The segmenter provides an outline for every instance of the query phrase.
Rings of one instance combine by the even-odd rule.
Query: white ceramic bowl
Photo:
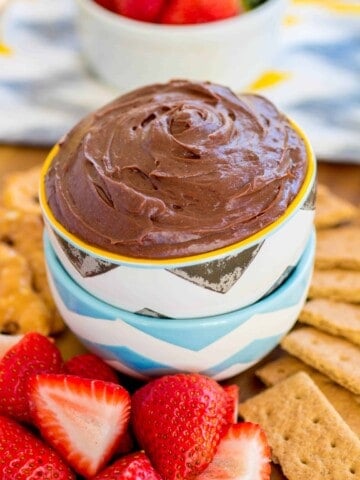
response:
[[[182,319],[169,321],[144,316],[118,309],[100,301],[78,286],[66,272],[57,258],[47,238],[45,236],[45,254],[50,284],[55,301],[67,325],[87,348],[99,355],[112,366],[126,374],[143,379],[160,375],[181,372],[198,372],[220,380],[231,377],[245,370],[257,362],[273,349],[294,324],[305,300],[311,276],[315,249],[315,237],[314,232],[310,237],[299,262],[290,276],[277,290],[253,305],[227,314],[203,318]]]
[[[238,91],[247,87],[270,63],[277,50],[280,26],[284,8],[285,0],[270,0],[253,10],[233,18],[204,24],[179,26],[152,24],[129,19],[106,10],[91,0],[77,0],[78,8],[77,22],[83,54],[91,70],[108,83],[114,86],[121,92],[130,90],[148,84],[167,81],[174,78],[185,78],[194,80],[209,81],[226,85]]]
[[[107,252],[84,242],[66,230],[54,217],[46,199],[45,184],[46,173],[57,151],[55,147],[44,164],[40,190],[40,201],[50,240],[55,251],[65,269],[77,283],[94,296],[114,306],[133,312],[154,316],[170,318],[182,318],[203,317],[234,311],[255,302],[275,289],[290,273],[299,260],[307,242],[313,226],[316,179],[316,162],[310,146],[305,136],[294,124],[305,140],[308,154],[308,166],[305,180],[298,194],[282,216],[262,230],[240,242],[220,249],[193,256],[158,260],[133,258]]]

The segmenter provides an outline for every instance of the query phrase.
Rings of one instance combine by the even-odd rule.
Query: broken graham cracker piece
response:
[[[320,184],[317,187],[317,193],[315,217],[315,225],[317,229],[330,228],[353,220],[360,214],[359,210],[349,202],[331,193],[329,189],[325,186]]]
[[[45,335],[50,334],[49,327],[51,323],[51,318],[45,304],[34,289],[30,269],[26,258],[10,246],[0,242],[0,333],[13,334],[26,333],[32,331],[36,331]]]
[[[257,369],[255,373],[258,378],[268,387],[272,386],[287,378],[292,375],[301,371],[310,374],[311,371],[316,371],[298,359],[288,354],[283,354],[285,355],[271,362],[264,365]]]
[[[324,299],[315,299],[307,301],[299,315],[299,321],[316,327],[321,330],[330,334],[343,337],[360,346],[360,305],[352,304]]]
[[[65,325],[56,307],[50,291],[47,279],[43,248],[43,223],[41,217],[37,215],[18,210],[13,210],[0,206],[0,241],[12,246],[18,253],[25,257],[29,265],[31,272],[34,290],[45,304],[48,310],[49,326],[49,334],[55,334],[61,332],[65,329]]]
[[[360,271],[354,271],[337,269],[327,270],[319,270],[315,269],[312,278],[308,295],[311,298],[326,298],[338,301],[354,303],[360,303]]]
[[[15,209],[30,214],[41,216],[41,211],[38,197],[38,193],[40,177],[41,165],[37,165],[27,170],[8,173],[5,177],[2,186],[0,199],[2,204],[9,209]]]
[[[360,227],[354,226],[349,226],[347,227],[341,227],[333,229],[319,231],[317,234],[317,240],[315,260],[315,267],[319,269],[330,269],[337,268],[353,270],[360,270]]]
[[[272,386],[300,371],[307,373],[321,391],[356,435],[360,438],[360,395],[356,395],[348,390],[342,387],[324,375],[292,356],[286,354],[276,360],[265,365],[256,371],[256,375],[262,380],[265,385]]]
[[[348,341],[322,332],[312,327],[304,327],[295,330],[290,333],[282,340],[281,345],[286,351],[329,377],[334,381],[358,395],[360,394],[360,348]]]
[[[360,478],[360,441],[306,373],[300,372],[292,376],[239,405],[240,414],[248,421],[259,423],[265,429],[273,455],[273,460],[281,465],[284,474],[288,480],[354,480]]]

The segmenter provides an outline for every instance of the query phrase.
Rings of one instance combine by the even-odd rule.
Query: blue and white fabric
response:
[[[291,0],[289,5],[282,32],[282,48],[274,63],[272,72],[264,72],[264,77],[253,85],[254,90],[267,96],[303,127],[308,134],[318,157],[336,161],[343,160],[360,164],[360,2],[356,0]],[[75,10],[74,0],[13,0],[1,19],[3,31],[0,35],[0,142],[43,145],[48,146],[54,143],[83,116],[116,96],[117,91],[103,84],[88,72],[81,58],[74,22]]]

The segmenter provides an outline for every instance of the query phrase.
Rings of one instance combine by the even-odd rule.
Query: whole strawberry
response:
[[[93,480],[162,480],[159,474],[154,469],[144,452],[136,452],[123,457],[122,457],[97,475]]]
[[[165,480],[185,479],[192,478],[204,470],[211,461],[214,455],[220,439],[220,433],[226,422],[225,418],[228,404],[228,396],[218,383],[207,377],[197,374],[176,374],[161,377],[140,388],[133,396],[132,409],[132,418],[134,433],[140,444],[147,454],[155,468]]]
[[[28,404],[27,383],[29,379],[33,374],[42,373],[58,373],[62,371],[63,367],[63,361],[60,352],[54,343],[46,337],[37,333],[28,333],[13,346],[8,350],[0,361],[0,414],[12,417],[21,421],[31,422],[31,416]]]
[[[68,360],[65,364],[65,368],[66,372],[70,374],[79,376],[83,378],[87,378],[101,380],[118,384],[118,378],[115,371],[99,357],[90,353],[86,353],[77,355]]]
[[[0,416],[0,480],[30,480],[34,479],[49,480],[74,480],[75,476],[55,452],[23,427],[19,425],[14,421],[6,417]]]
[[[133,435],[130,428],[128,428],[121,437],[116,450],[115,452],[115,456],[118,456],[127,454],[133,451],[134,450],[135,442]]]

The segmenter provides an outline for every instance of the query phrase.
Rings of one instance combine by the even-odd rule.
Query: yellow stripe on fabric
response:
[[[260,77],[251,84],[249,86],[246,90],[251,91],[256,91],[271,87],[277,86],[277,85],[286,81],[293,75],[289,72],[274,70],[270,70],[264,72]]]
[[[13,53],[13,52],[11,48],[5,44],[0,42],[0,55],[9,56]]]
[[[319,6],[326,8],[336,13],[341,14],[360,15],[360,6],[359,2],[349,2],[338,0],[292,0],[292,4],[299,5],[303,4]]]
[[[301,21],[298,15],[290,15],[290,14],[285,16],[282,22],[283,25],[287,27],[299,24]]]

